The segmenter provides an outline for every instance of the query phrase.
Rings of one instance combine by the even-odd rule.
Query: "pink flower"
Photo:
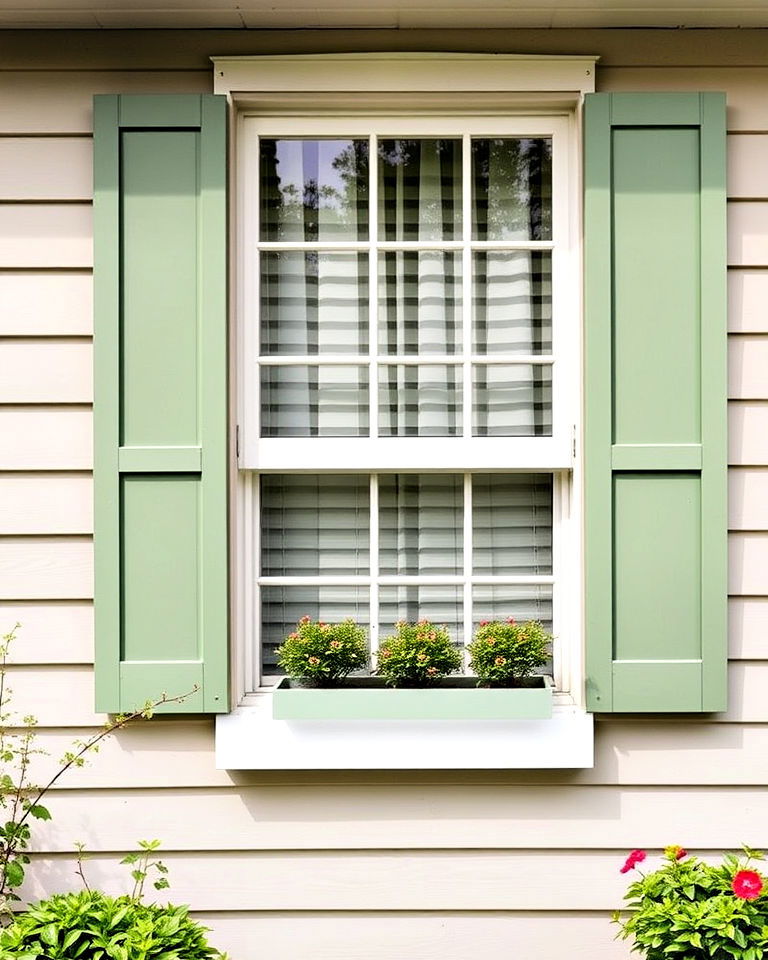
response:
[[[516,623],[515,619],[510,617],[507,621],[508,624],[515,625]]]
[[[433,675],[438,672],[436,667],[432,666],[427,669],[427,674],[432,675]]]
[[[316,665],[320,663],[319,657],[311,656],[309,657],[308,658],[308,663],[312,665]]]
[[[644,850],[636,849],[630,852],[624,864],[620,869],[620,873],[627,873],[629,870],[634,869],[637,864],[644,861],[647,855]]]
[[[506,658],[505,658],[501,656],[497,656],[494,661],[495,665],[499,666],[503,666],[506,662]]]
[[[310,623],[310,617],[306,615],[299,620],[300,625],[301,624]]]
[[[330,647],[334,649],[339,649],[342,645],[341,641],[336,640],[331,640],[330,643]]]
[[[488,625],[490,621],[486,620],[482,620],[479,625],[482,627]]]
[[[762,892],[763,888],[763,879],[757,872],[749,870],[740,870],[735,875],[732,882],[732,888],[736,896],[742,899],[749,900],[754,900],[758,898]]]
[[[426,619],[422,619],[418,621],[418,625],[421,626],[427,625],[430,622]]]

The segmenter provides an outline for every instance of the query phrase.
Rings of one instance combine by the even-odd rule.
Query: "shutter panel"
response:
[[[725,96],[717,93],[683,94],[588,94],[585,110],[585,314],[586,318],[585,491],[587,691],[588,707],[596,711],[712,711],[725,709],[727,636],[726,443],[726,335]]]
[[[95,585],[97,709],[124,712],[166,693],[169,697],[200,688],[182,704],[166,708],[175,712],[221,712],[228,708],[227,381],[226,242],[226,102],[224,97],[185,95],[177,96],[96,96],[94,121],[95,155]]]

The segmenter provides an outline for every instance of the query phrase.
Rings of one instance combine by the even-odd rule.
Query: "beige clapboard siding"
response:
[[[93,360],[92,345],[89,339],[74,338],[68,339],[37,339],[6,339],[0,342],[0,403],[34,404],[91,403],[93,395]]]
[[[314,912],[266,912],[196,913],[196,918],[211,929],[210,941],[237,960],[295,960],[299,957],[311,957],[315,960],[473,960],[507,960],[511,958],[538,960],[561,957],[566,943],[568,960],[630,960],[627,943],[614,941],[615,928],[610,922],[610,912],[570,913],[458,912],[425,913],[421,912]]]
[[[93,328],[93,281],[90,271],[49,273],[16,271],[18,272],[0,272],[0,335],[25,337],[38,336],[90,336]]]
[[[34,715],[39,725],[45,727],[63,726],[80,727],[100,726],[106,721],[107,717],[94,711],[94,682],[92,665],[74,665],[58,666],[48,665],[43,667],[37,666],[16,666],[7,668],[7,677],[13,692],[12,700],[14,716],[18,718],[28,714]]]
[[[88,203],[57,204],[49,203],[31,204],[15,203],[5,203],[0,206],[0,268],[90,268],[93,262],[92,225],[92,206]]]
[[[746,821],[755,825],[749,830],[752,845],[768,847],[768,791],[761,787],[640,787],[490,784],[482,786],[447,784],[428,793],[422,786],[409,784],[316,784],[309,782],[301,789],[287,785],[265,785],[231,788],[104,790],[96,798],[82,789],[59,791],[49,799],[54,820],[34,826],[36,853],[73,852],[75,838],[85,843],[90,851],[108,853],[130,848],[149,823],[166,851],[359,850],[477,850],[537,848],[580,850],[587,835],[595,847],[609,851],[637,847],[660,850],[673,838],[685,838],[686,846],[696,849],[739,847]],[[206,830],[192,830],[190,824],[203,824]]]
[[[620,906],[627,879],[618,872],[626,852],[539,850],[532,835],[528,850],[353,851],[193,853],[169,853],[162,858],[170,869],[173,899],[197,910],[527,910],[606,910]],[[63,854],[38,857],[21,894],[22,898],[39,896],[47,890],[81,889],[79,879],[74,872],[71,856]],[[125,891],[126,871],[115,858],[98,855],[88,860],[88,875],[93,886],[113,895]]]
[[[759,531],[768,530],[768,468],[736,468],[732,467],[728,473],[729,493],[729,528],[733,531]],[[768,593],[768,584],[766,584],[766,593]]]
[[[4,104],[0,118],[0,133],[31,134],[90,134],[93,126],[92,99],[95,93],[199,93],[212,92],[212,67],[205,69],[181,71],[52,71],[7,71],[0,74],[0,101]]]
[[[89,601],[28,601],[24,602],[0,602],[0,631],[5,633],[16,623],[21,624],[9,652],[9,663],[24,664],[92,663],[94,647],[93,606]]]
[[[0,470],[91,470],[93,463],[93,421],[91,408],[82,406],[28,407],[0,407]]]
[[[0,600],[73,599],[90,599],[93,595],[93,545],[90,537],[1,537],[0,542]]]
[[[744,596],[762,596],[768,594],[768,532],[734,532],[729,535],[729,594]]]
[[[733,659],[768,659],[768,597],[730,597],[728,606],[729,624],[729,653]]]
[[[755,266],[760,267],[768,265],[768,201],[733,201],[728,204],[728,266]]]
[[[765,92],[768,87],[768,67],[748,67],[741,68],[715,67],[705,66],[698,67],[669,69],[662,67],[614,67],[598,68],[596,75],[597,89],[603,91],[726,91],[728,108],[727,123],[729,131],[768,132],[768,116],[765,110]]]
[[[729,331],[733,333],[768,333],[768,269],[755,269],[731,268],[728,273],[728,319]]]
[[[45,137],[7,138],[0,137],[0,200],[91,200],[93,191],[92,170],[92,141],[88,138],[49,138]]]
[[[768,164],[768,134],[732,134],[728,139],[728,151],[727,186],[728,196],[732,198],[764,198],[768,193],[763,172]]]
[[[0,474],[0,535],[11,534],[88,534],[93,532],[93,481],[89,474],[34,474],[21,472],[12,474]]]
[[[738,402],[730,401],[728,408],[728,454],[729,464],[746,466],[751,465],[759,466],[768,465],[768,401],[752,401]]]
[[[730,399],[753,399],[763,400],[768,399],[768,335],[760,334],[730,334],[728,341],[728,391]]]

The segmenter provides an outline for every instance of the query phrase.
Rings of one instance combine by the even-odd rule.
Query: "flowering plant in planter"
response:
[[[462,665],[462,655],[454,645],[446,628],[435,625],[428,620],[424,619],[415,624],[399,621],[396,625],[396,634],[383,640],[377,653],[377,672],[389,685],[397,687],[431,686],[442,678],[460,670]]]
[[[552,638],[538,621],[528,621],[519,625],[512,617],[505,621],[481,621],[473,640],[467,647],[471,657],[469,666],[477,676],[478,686],[514,686],[530,675],[535,668],[546,663],[548,658],[548,648]]]
[[[665,848],[663,863],[659,868],[633,881],[625,896],[632,911],[627,918],[615,913],[614,920],[621,926],[620,937],[634,940],[633,950],[650,960],[669,960],[673,956],[683,960],[762,960],[768,949],[768,889],[765,878],[751,867],[751,861],[763,859],[763,854],[745,847],[743,858],[726,854],[721,866],[712,866],[692,856],[678,845]],[[647,859],[644,850],[631,851],[621,870],[625,874]]]
[[[299,620],[295,632],[291,633],[277,650],[278,662],[291,678],[305,685],[316,686],[333,686],[353,671],[366,667],[369,661],[366,632],[351,619],[335,624],[313,621],[307,615]]]

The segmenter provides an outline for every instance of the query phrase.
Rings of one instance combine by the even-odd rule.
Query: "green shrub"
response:
[[[190,918],[186,907],[147,905],[128,896],[111,897],[97,891],[86,890],[79,893],[59,894],[40,902],[16,917],[12,923],[0,932],[0,960],[107,960],[209,960],[225,956],[207,943],[206,929]]]
[[[317,686],[332,686],[353,671],[366,667],[369,659],[366,632],[351,619],[333,625],[312,620],[306,615],[299,621],[295,632],[291,633],[277,651],[278,661],[289,677],[305,684]]]
[[[548,659],[548,649],[552,638],[538,621],[528,621],[520,625],[511,618],[506,621],[482,621],[468,647],[470,658],[470,668],[477,676],[479,686],[512,686],[531,674],[534,669],[545,664]]]
[[[446,628],[436,626],[427,620],[420,620],[416,625],[402,621],[396,624],[396,635],[384,639],[377,653],[377,674],[383,677],[389,685],[398,687],[413,686],[429,686],[442,678],[461,669],[462,663],[461,653],[455,647]]]
[[[762,859],[762,854],[745,848],[746,860],[727,854],[721,866],[712,866],[688,855],[681,847],[666,847],[663,865],[632,883],[625,896],[631,911],[629,917],[614,916],[614,921],[621,925],[620,937],[634,940],[633,950],[650,960],[763,960],[768,948],[768,901],[765,878],[753,869],[747,869],[752,859]],[[643,850],[634,850],[628,857],[620,872],[632,871],[647,858]]]

